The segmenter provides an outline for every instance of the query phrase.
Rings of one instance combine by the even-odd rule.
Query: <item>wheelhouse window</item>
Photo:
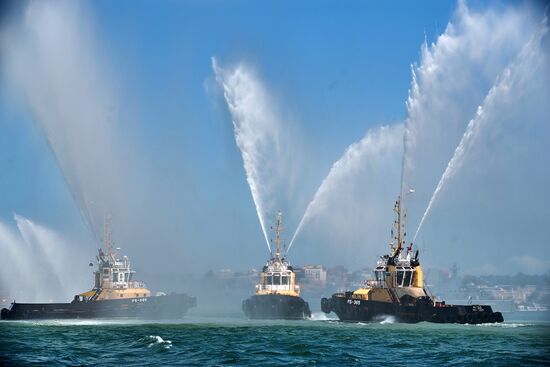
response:
[[[281,283],[281,275],[279,274],[274,274],[273,277],[273,285],[280,285]]]
[[[398,286],[402,286],[403,285],[404,271],[405,270],[399,269],[397,271],[397,284]]]
[[[289,283],[289,276],[282,276],[281,279],[282,285],[288,285]]]
[[[113,278],[112,276],[113,282],[118,282],[119,279],[118,274],[120,273],[116,272],[113,272]]]
[[[404,285],[405,287],[409,287],[411,284],[412,275],[413,271],[409,270],[405,272]]]

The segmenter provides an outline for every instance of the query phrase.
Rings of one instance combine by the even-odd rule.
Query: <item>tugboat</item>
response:
[[[281,257],[281,239],[280,235],[282,218],[282,214],[279,212],[276,217],[276,249],[275,256],[272,255],[260,274],[259,282],[256,286],[255,295],[243,301],[242,308],[246,317],[252,319],[303,319],[311,317],[309,306],[300,296],[300,288],[296,280],[296,275],[285,256]]]
[[[413,256],[413,246],[411,242],[403,252],[405,232],[404,224],[401,218],[401,201],[399,196],[394,207],[398,219],[393,223],[391,231],[390,254],[381,257],[374,272],[374,279],[365,281],[363,287],[356,290],[333,294],[331,298],[321,298],[321,310],[326,313],[335,312],[341,321],[367,322],[380,320],[391,315],[397,322],[414,323],[421,322],[473,324],[503,322],[503,315],[499,312],[493,312],[491,306],[485,305],[449,305],[442,301],[437,301],[424,286],[422,267],[420,266],[418,249]],[[394,230],[397,226],[397,236],[394,237]]]
[[[175,319],[183,317],[190,307],[196,307],[196,298],[183,294],[172,293],[167,295],[159,291],[154,297],[144,283],[133,279],[135,272],[131,268],[129,259],[126,255],[121,259],[117,257],[117,253],[113,250],[110,231],[107,216],[105,216],[104,233],[103,243],[105,250],[99,249],[97,259],[97,269],[95,273],[95,284],[92,290],[76,295],[71,303],[18,303],[14,301],[9,309],[5,308],[0,311],[1,320],[52,319],[128,318],[159,319]]]

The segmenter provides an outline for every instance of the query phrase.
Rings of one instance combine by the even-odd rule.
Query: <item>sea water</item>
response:
[[[258,321],[235,317],[229,318],[211,318],[189,317],[177,322],[161,321],[138,322],[124,321],[4,321],[0,322],[0,365],[106,365],[113,364],[141,366],[146,365],[252,365],[284,366],[291,365],[378,365],[391,363],[398,365],[550,365],[550,322],[507,322],[500,324],[469,325],[420,323],[416,324],[396,324],[392,318],[385,318],[375,323],[345,323],[330,319],[321,314],[311,320],[297,321]]]

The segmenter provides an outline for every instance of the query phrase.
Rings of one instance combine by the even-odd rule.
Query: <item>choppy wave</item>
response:
[[[164,340],[161,336],[155,335],[149,335],[138,340],[139,345],[140,344],[147,345],[147,347],[157,351],[169,350],[172,346],[172,342],[169,340]]]
[[[182,363],[199,366],[231,364],[247,366],[268,365],[278,366],[299,365],[362,365],[387,363],[388,353],[392,355],[392,363],[410,365],[412,353],[416,365],[443,364],[466,365],[482,361],[489,365],[550,365],[548,350],[550,343],[550,323],[513,323],[472,325],[420,323],[416,324],[381,324],[393,321],[389,318],[370,323],[348,323],[329,320],[313,322],[294,321],[278,322],[253,322],[235,319],[215,322],[122,324],[112,323],[79,324],[47,323],[41,324],[0,322],[0,365],[110,365],[173,365]],[[423,345],[431,346],[427,348],[417,347]]]

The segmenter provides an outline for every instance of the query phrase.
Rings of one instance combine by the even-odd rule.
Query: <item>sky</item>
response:
[[[414,233],[437,184],[480,105],[487,111],[474,138],[467,138],[465,158],[458,158],[460,169],[438,197],[416,241],[429,267],[447,268],[456,262],[462,271],[476,273],[546,272],[550,266],[539,254],[549,242],[540,207],[550,204],[550,195],[544,187],[550,180],[544,140],[548,138],[548,108],[544,106],[548,43],[544,33],[530,52],[525,46],[545,27],[543,3],[479,1],[370,2],[246,1],[100,1],[44,1],[6,2],[0,22],[0,222],[2,249],[48,247],[48,239],[29,240],[30,223],[63,238],[61,250],[86,273],[100,239],[103,214],[107,209],[112,215],[114,240],[141,271],[151,275],[199,273],[222,268],[242,269],[259,268],[268,257],[267,246],[276,212],[283,211],[284,233],[288,246],[300,222],[302,226],[288,255],[292,263],[341,264],[353,269],[371,266],[387,248],[394,201],[401,189],[402,162],[404,186],[416,192],[404,199],[409,214],[408,231]],[[501,263],[493,254],[504,251],[510,255]],[[24,250],[13,250],[11,256],[20,257]],[[51,276],[60,271],[52,261]]]

